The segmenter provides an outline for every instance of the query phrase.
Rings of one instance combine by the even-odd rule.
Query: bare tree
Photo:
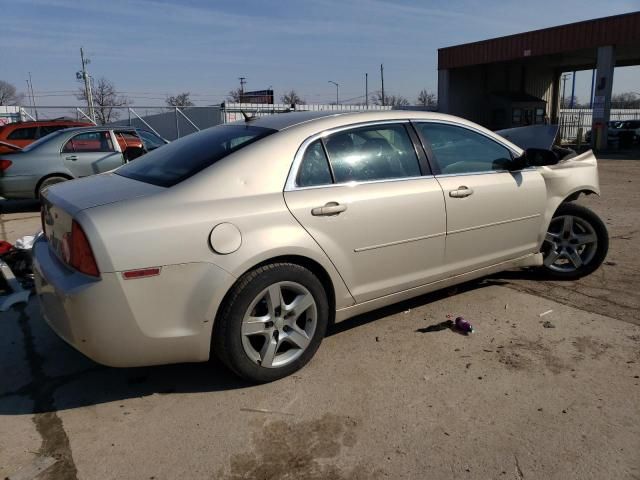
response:
[[[419,93],[417,101],[418,105],[426,107],[436,106],[437,102],[437,98],[435,93],[430,92],[426,89],[422,89]]]
[[[612,108],[640,108],[640,95],[633,92],[622,92],[612,96],[611,103]]]
[[[228,100],[234,102],[241,102],[243,94],[243,90],[241,88],[237,88],[230,91],[229,90],[228,96]]]
[[[95,115],[96,113],[96,123],[104,125],[119,119],[120,113],[116,107],[126,107],[133,103],[129,98],[118,93],[113,83],[104,77],[100,77],[95,83],[92,78],[92,93]],[[87,101],[87,97],[83,87],[79,87],[76,97],[80,100]]]
[[[306,102],[298,95],[296,91],[292,89],[281,97],[281,102],[289,105],[294,106],[298,104],[303,106]]]
[[[580,106],[579,99],[575,96],[567,95],[561,102],[561,108],[580,108]]]
[[[20,93],[17,93],[15,86],[5,81],[0,80],[0,105],[18,105],[24,100],[24,95]]]
[[[189,107],[194,105],[190,98],[190,92],[184,92],[174,96],[170,96],[165,99],[166,106],[175,107]]]
[[[385,95],[383,100],[381,91],[377,91],[371,96],[371,100],[374,104],[379,105],[384,105],[397,107],[398,106],[407,106],[411,104],[405,97],[398,95]]]

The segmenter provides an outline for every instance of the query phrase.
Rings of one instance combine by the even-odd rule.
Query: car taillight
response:
[[[83,230],[79,224],[74,220],[72,224],[71,235],[66,234],[63,240],[63,256],[65,261],[71,266],[77,270],[87,275],[98,277],[100,273],[95,260],[91,247]]]
[[[12,165],[12,161],[4,159],[0,159],[0,172],[4,172],[5,171]]]

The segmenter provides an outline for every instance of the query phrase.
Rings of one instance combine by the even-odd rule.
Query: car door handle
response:
[[[78,159],[79,158],[75,155],[71,155],[66,157],[65,156],[66,160],[77,161]]]
[[[316,207],[311,210],[312,216],[330,216],[337,215],[343,212],[347,209],[347,205],[342,205],[336,202],[329,202],[321,207]]]
[[[467,197],[473,194],[474,190],[466,186],[461,186],[457,188],[459,189],[449,191],[449,196],[453,198],[462,198]]]

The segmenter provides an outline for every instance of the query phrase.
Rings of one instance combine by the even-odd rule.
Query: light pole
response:
[[[336,82],[332,81],[328,81],[328,83],[331,83],[335,85],[336,87],[336,105],[339,105],[339,84]]]

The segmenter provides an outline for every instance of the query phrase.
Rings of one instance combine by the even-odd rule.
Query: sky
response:
[[[94,78],[105,76],[138,105],[163,105],[166,96],[189,91],[197,106],[223,102],[230,90],[239,87],[239,76],[247,77],[246,90],[273,88],[277,97],[294,88],[307,103],[335,102],[335,82],[339,83],[341,101],[363,99],[365,71],[369,74],[369,92],[380,89],[380,63],[384,63],[386,92],[414,100],[421,89],[437,92],[437,48],[546,27],[640,10],[640,0],[535,0],[453,0],[445,1],[413,0],[179,0],[0,0],[2,43],[0,51],[0,77],[23,91],[30,71],[36,98],[39,105],[76,105],[80,102],[72,95],[79,85],[74,74],[81,68],[79,50],[82,45],[91,62],[88,69]],[[640,91],[640,66],[615,70],[614,91]],[[577,97],[588,99],[591,77],[590,71],[577,75]]]

